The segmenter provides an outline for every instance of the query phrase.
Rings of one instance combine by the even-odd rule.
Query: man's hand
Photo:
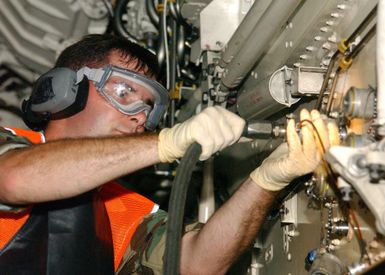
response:
[[[332,145],[338,144],[338,131],[336,126],[331,123],[326,124],[318,111],[314,110],[310,113],[306,110],[302,110],[300,115],[302,136],[302,142],[296,131],[294,120],[289,120],[287,128],[287,143],[282,144],[267,158],[263,162],[259,167],[250,174],[251,179],[262,188],[273,191],[277,191],[282,189],[297,177],[313,172],[320,162],[323,153]],[[310,122],[315,126],[313,127]]]
[[[237,141],[241,135],[245,124],[244,120],[233,113],[219,106],[214,107],[208,107],[200,113],[181,124],[178,124],[171,128],[166,128],[161,131],[159,135],[159,142],[158,147],[159,157],[161,162],[171,162],[183,156],[188,147],[195,142],[199,143],[202,147],[202,153],[199,160],[206,160],[214,153],[221,150]]]

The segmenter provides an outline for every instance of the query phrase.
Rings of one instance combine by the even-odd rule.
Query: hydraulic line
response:
[[[187,192],[193,170],[198,160],[201,153],[201,146],[197,143],[190,145],[190,146],[181,160],[176,172],[176,176],[172,185],[172,189],[169,202],[168,211],[167,233],[166,237],[165,254],[164,266],[163,271],[165,275],[174,275],[179,274],[180,260],[181,237],[182,235],[183,221]]]
[[[181,25],[179,25],[177,29],[177,60],[180,67],[181,65],[181,68],[184,64],[185,48],[185,30],[183,26]]]
[[[176,89],[176,76],[177,68],[176,68],[178,60],[177,59],[177,28],[178,28],[176,20],[172,20],[171,24],[172,34],[171,44],[170,61],[170,89],[171,93],[174,93]],[[176,98],[171,98],[170,123],[170,127],[174,126],[175,122],[175,117],[176,105],[175,107],[176,102]]]
[[[170,2],[169,5],[170,9],[170,13],[174,20],[177,21],[179,20],[179,14],[178,16],[177,11],[174,3],[172,2]]]
[[[267,8],[269,4],[269,1],[264,0],[262,1],[255,1],[254,3],[242,21],[226,46],[225,50],[223,53],[219,62],[219,66],[223,68],[230,62],[239,51],[245,43],[249,36],[251,35],[252,31],[256,26],[263,13]]]
[[[376,25],[374,25],[365,35],[358,45],[350,52],[345,56],[342,58],[346,61],[349,62],[357,56],[360,51],[364,48],[369,41],[374,35],[376,31]],[[329,99],[327,103],[326,110],[326,114],[330,114],[332,107],[332,100],[334,97],[335,89],[337,82],[338,76],[341,70],[342,70],[340,65],[336,70],[335,75],[333,79],[332,86],[330,90]],[[325,81],[327,84],[326,77],[321,88],[321,91],[325,91],[322,88],[323,88],[325,84],[325,90],[326,86]],[[332,67],[329,67],[328,69],[328,70]],[[327,77],[329,77],[328,74]]]
[[[118,0],[115,7],[114,16],[112,20],[112,24],[114,29],[118,35],[128,38],[131,41],[135,43],[140,44],[137,38],[130,34],[127,30],[123,25],[122,21],[122,17],[126,9],[129,0]]]
[[[344,58],[347,60],[354,59],[358,54],[367,44],[374,36],[376,32],[376,25],[374,25],[363,38],[356,47],[354,47],[352,51]]]
[[[273,39],[281,33],[288,19],[296,9],[298,5],[300,5],[302,1],[298,0],[288,0],[286,1],[272,1],[272,2],[261,17],[253,29],[245,42],[237,53],[225,67],[225,71],[220,85],[224,90],[228,89],[232,89],[238,86],[255,64],[261,57],[263,55]]]
[[[320,109],[322,105],[322,99],[328,85],[330,75],[340,53],[339,51],[336,51],[333,55],[330,62],[321,87],[319,96],[316,103],[315,108],[319,110],[321,110]],[[357,28],[349,37],[345,42],[344,44],[347,46],[359,36],[362,32],[368,25],[376,15],[377,9],[377,5],[376,5]]]
[[[170,9],[170,13],[173,18],[181,25],[185,26],[189,26],[189,25],[186,21],[181,14],[180,5],[179,1],[177,0],[175,1],[170,1],[169,5]]]
[[[162,71],[163,68],[166,63],[166,69],[165,73],[166,79],[166,89],[168,90],[170,89],[169,68],[169,58],[168,45],[167,22],[167,5],[168,7],[167,1],[163,1],[163,8],[162,12],[159,17],[158,32],[159,34],[157,42],[156,53],[157,59],[158,61],[159,71]]]
[[[380,136],[385,137],[385,80],[383,75],[385,68],[385,52],[384,48],[385,38],[384,30],[385,18],[385,0],[380,0],[378,5],[377,28],[376,53],[376,58],[377,62],[376,66],[377,70],[377,123],[380,125],[377,131]]]

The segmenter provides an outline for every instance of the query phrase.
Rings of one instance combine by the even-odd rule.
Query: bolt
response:
[[[332,112],[328,115],[332,118],[339,118],[339,113],[337,112]]]
[[[333,34],[333,36],[330,36],[327,40],[332,43],[336,43],[336,38]]]
[[[212,100],[214,100],[216,95],[216,93],[214,89],[215,88],[210,88],[209,91],[209,98]]]
[[[221,48],[225,47],[224,46],[224,42],[223,44],[221,41],[216,41],[216,45]]]
[[[385,177],[385,168],[383,165],[379,164],[372,164],[368,166],[369,170],[369,174],[371,179],[371,183],[379,183],[380,180]]]
[[[207,68],[207,72],[209,75],[213,75],[215,71],[215,65],[213,64],[209,64]]]
[[[322,46],[323,49],[326,50],[330,50],[331,49],[331,45],[328,43],[324,43]]]
[[[339,246],[341,242],[339,239],[334,239],[331,241],[332,245],[337,246]]]
[[[291,253],[288,253],[287,256],[287,260],[290,261],[291,261],[292,257]],[[290,274],[290,273],[289,272],[289,274]]]
[[[325,67],[329,66],[331,60],[329,59],[324,59],[323,61],[322,59],[321,66],[327,66]]]
[[[293,27],[293,23],[292,22],[288,22],[286,26],[286,28],[288,28],[292,29]]]
[[[285,84],[291,86],[295,85],[294,84],[294,81],[291,79],[287,79],[289,80],[285,80]]]
[[[366,168],[367,164],[365,159],[362,155],[362,157],[358,159],[356,164],[358,165],[356,166],[363,169]]]
[[[338,18],[342,15],[339,13],[332,13],[331,16],[333,18]]]
[[[305,49],[306,51],[311,52],[315,50],[316,48],[312,46],[307,46]]]
[[[279,210],[280,214],[285,215],[289,213],[289,209],[285,207],[284,207]]]
[[[208,74],[207,70],[202,70],[202,76],[203,80],[207,80]]]
[[[291,41],[286,41],[285,43],[285,47],[288,48],[292,48],[293,46],[293,42]]]
[[[217,77],[213,77],[212,82],[213,85],[215,86],[219,84],[220,83],[220,79]]]
[[[342,200],[345,201],[351,201],[352,197],[352,191],[351,187],[344,187],[340,188],[340,191],[342,196]]]

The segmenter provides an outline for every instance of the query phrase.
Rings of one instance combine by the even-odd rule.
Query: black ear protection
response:
[[[76,72],[68,68],[61,67],[52,69],[38,78],[34,85],[30,98],[23,101],[22,106],[23,119],[27,126],[36,131],[45,129],[47,123],[51,120],[66,118],[75,114],[83,110],[87,102],[89,85],[87,77],[81,76],[79,82],[77,72]]]

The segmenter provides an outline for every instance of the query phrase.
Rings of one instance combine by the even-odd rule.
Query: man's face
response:
[[[86,107],[83,111],[72,117],[68,120],[76,120],[76,125],[73,130],[77,131],[81,136],[101,136],[124,135],[140,133],[144,132],[144,127],[147,117],[145,112],[143,111],[133,115],[125,115],[116,108],[104,97],[97,91],[93,83],[90,81],[89,96]],[[110,55],[109,64],[143,74],[143,72],[135,70],[135,64],[129,65],[122,61],[121,56],[116,53]],[[135,95],[136,99],[145,102],[151,101],[152,94],[144,89],[140,89]],[[120,90],[115,90],[117,94]]]

